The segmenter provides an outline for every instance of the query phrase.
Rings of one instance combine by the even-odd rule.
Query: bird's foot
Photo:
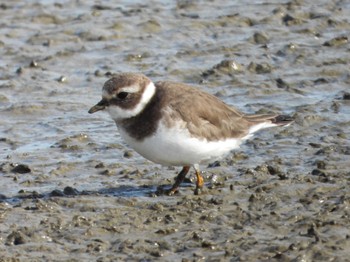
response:
[[[170,188],[172,189],[165,190],[165,194],[169,196],[172,196],[176,194],[179,194],[179,189],[177,188]]]
[[[194,195],[201,195],[202,193],[202,189],[204,189],[200,187],[196,187],[194,191]]]
[[[190,168],[190,166],[184,166],[180,172],[177,176],[173,185],[170,189],[158,188],[157,189],[156,194],[159,195],[166,195],[171,196],[177,194],[178,194],[180,184],[184,181],[185,177],[188,172]]]
[[[169,189],[164,188],[163,186],[159,186],[155,192],[155,195],[159,196],[164,195],[171,196],[179,194],[179,189],[177,186],[176,188],[172,187]]]

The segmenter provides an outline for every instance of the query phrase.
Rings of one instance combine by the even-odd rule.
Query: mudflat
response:
[[[305,261],[350,261],[350,191],[350,83],[349,60],[350,4],[345,1],[217,1],[94,1],[15,1],[0,3],[0,261]],[[176,196],[155,195],[159,186],[171,185],[180,168],[162,167],[146,160],[130,149],[121,139],[114,123],[106,113],[90,115],[86,111],[100,99],[102,86],[111,74],[127,71],[144,73],[154,81],[167,80],[189,83],[214,95],[246,113],[283,113],[295,116],[295,123],[288,127],[263,130],[226,158],[202,167],[206,188],[200,196],[194,196],[194,174],[190,175]]]

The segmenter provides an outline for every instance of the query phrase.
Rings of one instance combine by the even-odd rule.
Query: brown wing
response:
[[[172,109],[169,118],[180,116],[184,119],[187,127],[192,135],[199,138],[205,137],[210,141],[221,140],[229,137],[238,138],[243,137],[248,134],[249,129],[252,124],[244,116],[241,112],[227,105],[216,97],[188,85],[170,82],[159,82],[155,84],[160,92],[164,92],[163,98],[165,99],[162,101]],[[177,91],[181,88],[181,92]],[[181,96],[178,95],[180,92]]]

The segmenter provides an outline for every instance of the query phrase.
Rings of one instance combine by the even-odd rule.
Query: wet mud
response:
[[[305,261],[350,261],[350,179],[350,81],[349,60],[350,4],[346,1],[238,1],[117,1],[15,1],[0,4],[0,252],[0,261]],[[90,115],[86,111],[100,99],[102,85],[111,74],[124,71],[142,72],[154,80],[170,80],[193,84],[247,113],[264,113],[277,112],[293,115],[296,121],[289,127],[264,130],[224,159],[201,167],[205,181],[205,190],[196,197],[193,171],[175,196],[157,195],[160,189],[171,185],[180,168],[162,167],[142,158],[122,141],[113,122],[106,113]]]

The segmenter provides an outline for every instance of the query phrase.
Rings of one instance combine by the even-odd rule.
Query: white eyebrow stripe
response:
[[[120,87],[120,92],[135,93],[140,91],[140,86],[138,85],[131,85],[133,86],[129,86],[121,88]]]
[[[140,91],[140,86],[138,85],[130,85],[132,86],[128,86],[126,87],[120,88],[119,92],[135,93]],[[108,91],[104,90],[102,92],[102,96],[103,98],[108,100],[113,98],[113,94],[112,96]]]

